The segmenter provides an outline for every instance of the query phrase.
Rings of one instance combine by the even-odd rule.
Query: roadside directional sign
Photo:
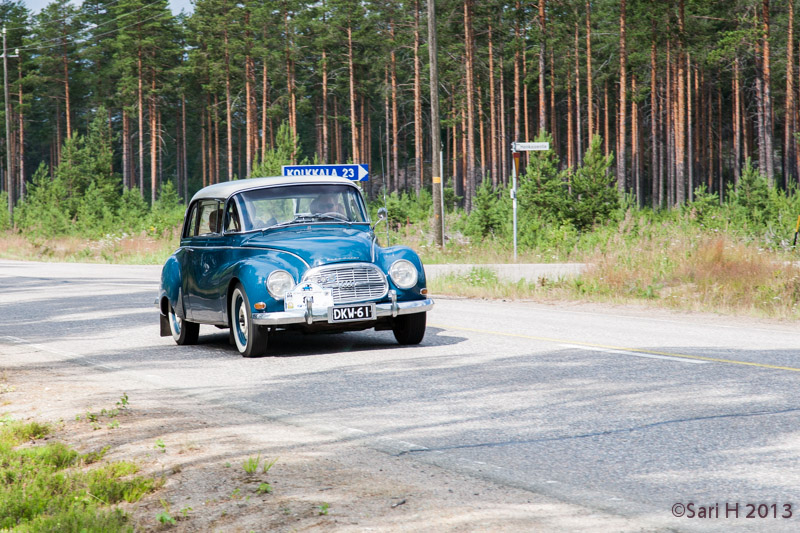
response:
[[[355,181],[369,181],[369,166],[366,164],[334,164],[330,165],[286,165],[282,166],[282,176],[319,176],[342,177]]]
[[[546,151],[550,149],[550,142],[513,142],[512,145],[512,151],[516,152],[525,151]]]

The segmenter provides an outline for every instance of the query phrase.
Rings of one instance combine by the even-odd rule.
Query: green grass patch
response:
[[[28,444],[33,440],[40,439],[51,432],[49,425],[36,422],[22,423],[5,418],[0,421],[0,522],[0,530],[10,529],[16,532],[71,531],[133,531],[126,514],[112,506],[122,501],[135,502],[159,486],[159,481],[135,475],[139,468],[131,462],[113,462],[91,467],[87,466],[99,460],[106,451],[82,455],[60,442],[48,442],[44,444]]]

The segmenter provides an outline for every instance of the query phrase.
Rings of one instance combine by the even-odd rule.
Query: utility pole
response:
[[[444,226],[442,168],[439,155],[441,151],[438,83],[438,63],[435,10],[435,0],[428,0],[427,4],[428,10],[428,29],[430,72],[431,132],[432,149],[431,153],[433,202],[434,212],[434,232],[436,246],[444,247]]]
[[[6,34],[6,28],[4,25],[2,29],[3,53],[4,90],[5,118],[5,130],[6,134],[5,138],[7,159],[6,175],[7,181],[8,205],[9,216],[10,222],[13,222],[14,190],[11,166],[10,133],[9,120],[9,97],[8,84],[7,63]]]

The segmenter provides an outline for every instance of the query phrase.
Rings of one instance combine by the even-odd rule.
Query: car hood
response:
[[[284,228],[268,231],[263,234],[256,234],[247,240],[247,246],[260,247],[285,251],[299,256],[312,267],[339,262],[372,262],[372,237],[370,233],[363,230],[350,227],[309,225],[288,228]]]

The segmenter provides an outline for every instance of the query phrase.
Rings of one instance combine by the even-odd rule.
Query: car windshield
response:
[[[269,187],[241,192],[232,198],[241,219],[241,231],[249,231],[296,223],[367,222],[363,201],[357,189],[346,185],[330,185],[310,184]]]

